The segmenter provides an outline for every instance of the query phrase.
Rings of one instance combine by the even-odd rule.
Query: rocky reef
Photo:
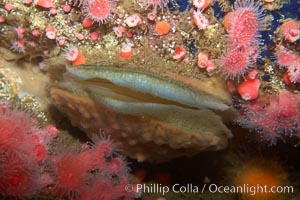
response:
[[[300,167],[297,162],[299,150],[300,110],[299,90],[300,74],[300,43],[299,2],[292,0],[229,0],[155,0],[5,0],[0,3],[0,120],[0,175],[6,179],[0,180],[0,198],[120,199],[132,199],[139,197],[146,199],[200,199],[299,199],[295,191],[287,196],[266,193],[250,194],[244,191],[234,192],[225,196],[211,192],[206,186],[228,184],[233,188],[245,185],[252,187],[258,184],[264,184],[268,187],[283,184],[294,187],[297,181],[293,181],[294,171],[298,172]],[[203,188],[202,192],[171,192],[165,195],[137,191],[136,184],[174,186],[178,181],[183,189],[193,186]],[[35,187],[27,193],[25,179]],[[19,121],[14,119],[26,118],[24,127],[19,126]],[[123,156],[127,156],[132,163],[128,164]],[[14,173],[9,169],[16,163],[19,167],[13,168]],[[104,189],[111,193],[98,193]],[[127,163],[133,170],[131,175]],[[186,178],[194,183],[188,184]],[[268,163],[273,167],[265,168]]]

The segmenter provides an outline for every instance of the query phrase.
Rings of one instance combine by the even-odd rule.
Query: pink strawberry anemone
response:
[[[238,0],[234,4],[233,17],[231,23],[231,27],[228,34],[227,38],[233,46],[240,47],[245,46],[249,46],[252,42],[256,43],[259,42],[258,39],[260,37],[259,32],[265,30],[266,27],[265,16],[262,10],[258,1],[257,2],[253,1]]]

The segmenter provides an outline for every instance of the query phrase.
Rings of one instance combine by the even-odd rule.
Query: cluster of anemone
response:
[[[102,137],[98,139],[93,143],[88,143],[81,152],[73,152],[66,150],[58,151],[51,147],[51,143],[58,134],[58,130],[53,125],[48,125],[44,128],[40,128],[40,125],[36,119],[27,113],[12,106],[6,102],[0,102],[0,196],[4,198],[11,198],[30,199],[40,195],[51,195],[58,198],[79,199],[113,199],[132,198],[136,195],[125,191],[125,187],[129,182],[129,171],[125,159],[119,155],[111,141]]]
[[[266,26],[265,20],[265,16],[260,6],[259,2],[239,0],[234,3],[233,11],[227,14],[224,19],[224,26],[228,33],[226,36],[226,42],[227,52],[218,60],[218,64],[220,67],[221,72],[225,75],[225,77],[230,79],[239,78],[240,76],[245,77],[245,74],[251,69],[255,68],[255,62],[259,55],[260,51],[259,47],[260,43],[259,39],[260,37],[260,31],[265,30]]]
[[[242,114],[237,121],[242,127],[245,127],[260,133],[262,140],[270,141],[274,145],[279,139],[283,139],[287,136],[289,137],[294,136],[299,137],[300,119],[300,100],[299,95],[284,91],[278,94],[274,94],[267,97],[259,99],[254,102],[248,102],[242,105]]]
[[[57,130],[51,125],[47,126],[43,129],[40,128],[37,120],[32,117],[28,114],[24,112],[12,107],[7,102],[0,102],[0,178],[0,194],[4,197],[9,197],[30,198],[41,190],[50,183],[50,179],[45,179],[44,175],[44,165],[47,159],[49,152],[51,140],[56,136]]]
[[[293,51],[289,50],[285,47],[281,45],[275,55],[277,60],[278,65],[283,69],[286,69],[286,73],[284,75],[284,80],[287,85],[291,85],[292,83],[296,83],[300,82],[300,55],[297,53]]]
[[[276,57],[277,62],[280,67],[281,68],[286,69],[286,71],[283,77],[284,80],[287,85],[291,85],[300,82],[300,55],[293,51],[289,50],[284,46],[280,46],[278,50],[275,55]],[[299,22],[293,19],[290,19],[286,21],[279,27],[279,32],[283,39],[288,42],[290,43],[294,43],[298,40],[300,39],[300,26]]]
[[[103,139],[96,139],[94,143],[88,144],[84,151],[80,153],[70,152],[57,154],[52,157],[52,161],[51,174],[54,179],[53,189],[52,191],[54,196],[62,198],[68,197],[68,199],[112,199],[133,198],[136,194],[125,191],[125,186],[130,183],[128,176],[129,172],[125,159],[117,153],[110,140],[101,138]]]
[[[224,19],[224,26],[227,32],[226,39],[227,51],[219,61],[219,66],[226,78],[233,79],[237,77],[243,76],[245,80],[238,86],[237,91],[243,100],[254,100],[256,101],[249,102],[245,102],[238,123],[242,126],[258,132],[264,140],[267,140],[274,144],[280,138],[284,138],[286,135],[299,137],[299,120],[300,116],[299,109],[299,97],[295,94],[288,92],[281,92],[278,94],[274,94],[269,97],[261,97],[257,100],[261,84],[260,80],[255,77],[251,78],[251,74],[256,71],[256,61],[260,54],[260,36],[259,32],[265,30],[266,26],[265,16],[262,9],[259,4],[251,0],[249,1],[237,0],[234,5],[234,10],[226,15]],[[277,63],[285,72],[283,78],[286,85],[291,85],[300,81],[300,57],[296,52],[289,50],[283,46],[279,46],[276,54]],[[295,20],[291,19],[286,21],[280,26],[278,31],[281,35],[283,40],[290,43],[294,42],[300,38],[300,24]]]

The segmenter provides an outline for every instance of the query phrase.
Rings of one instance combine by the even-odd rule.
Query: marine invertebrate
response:
[[[72,60],[72,64],[73,66],[77,66],[81,65],[86,64],[86,59],[84,55],[80,52],[79,53],[77,57],[73,62]]]
[[[92,26],[93,22],[92,20],[87,17],[85,17],[82,22],[83,27],[86,28],[90,28]]]
[[[299,82],[300,80],[300,57],[294,60],[288,65],[287,70],[289,78],[289,80],[293,83]]]
[[[180,46],[176,48],[175,48],[173,56],[173,59],[180,60],[184,58],[186,54],[186,51],[184,47]]]
[[[71,10],[72,9],[70,5],[69,4],[65,4],[63,7],[63,11],[66,13],[69,13]]]
[[[206,8],[210,5],[210,0],[193,0],[193,5],[198,9],[204,10]]]
[[[4,8],[5,10],[9,12],[10,11],[14,8],[13,4],[12,4],[8,2],[9,3],[5,3]]]
[[[50,89],[51,97],[57,105],[65,111],[73,122],[86,132],[91,134],[97,132],[100,128],[106,133],[110,134],[113,139],[119,143],[125,154],[141,161],[145,160],[161,162],[182,155],[189,155],[207,149],[220,149],[226,146],[227,140],[230,136],[230,132],[223,124],[219,116],[209,109],[223,111],[231,113],[229,105],[222,100],[220,100],[225,97],[223,93],[221,99],[212,94],[212,89],[207,85],[197,89],[183,83],[190,83],[192,80],[185,80],[181,77],[176,77],[178,81],[173,78],[164,78],[156,74],[148,73],[142,71],[125,69],[113,67],[89,66],[85,66],[82,68],[67,68],[66,79],[59,85]],[[73,94],[73,89],[76,90],[78,95]],[[200,119],[204,117],[205,122]]]
[[[207,64],[206,70],[209,76],[210,76],[216,71],[217,67],[213,61],[214,60],[208,60],[208,66]]]
[[[245,74],[250,70],[248,69],[253,68],[257,58],[258,58],[260,53],[259,46],[260,31],[265,30],[266,26],[265,20],[265,16],[259,2],[249,1],[239,0],[234,3],[234,7],[233,11],[227,14],[224,19],[223,23],[225,28],[228,33],[226,37],[227,52],[218,60],[218,64],[221,71],[225,76],[225,78],[233,79],[237,77],[243,76],[245,79]]]
[[[49,39],[54,40],[56,38],[56,34],[57,30],[55,28],[48,26],[47,26],[45,31],[46,33],[46,37]]]
[[[170,29],[170,24],[166,21],[165,20],[157,22],[155,26],[155,30],[158,35],[165,35],[169,33]]]
[[[95,139],[93,143],[88,143],[86,150],[79,153],[60,153],[52,158],[53,164],[54,165],[52,175],[55,178],[53,186],[53,192],[56,197],[68,197],[71,199],[100,199],[104,198],[113,199],[118,199],[134,195],[134,191],[130,192],[125,190],[125,185],[130,183],[128,175],[129,171],[125,159],[119,155],[111,141],[103,137]]]
[[[205,27],[207,27],[209,23],[208,19],[204,16],[200,10],[196,10],[198,11],[193,11],[193,15],[192,13],[194,23],[197,27],[198,29],[203,30],[207,28]]]
[[[54,3],[53,4],[53,0],[37,0],[36,3],[37,6],[40,6],[44,8],[49,8],[47,9],[51,8],[55,8],[56,7]]]
[[[239,0],[234,3],[233,15],[229,31],[227,38],[233,46],[239,47],[243,46],[247,46],[254,42],[254,44],[258,42],[259,35],[259,31],[263,31],[266,27],[264,23],[265,17],[263,11],[260,7],[259,3],[252,0],[248,1],[244,0]]]
[[[252,43],[248,46],[247,47],[243,47],[239,48],[241,52],[242,52],[246,55],[247,55],[249,59],[252,63],[253,64],[255,64],[257,59],[262,57],[260,56],[261,50],[261,48],[260,48],[258,43]]]
[[[15,28],[15,30],[17,34],[18,38],[23,38],[24,37],[25,29],[21,26],[17,26],[19,27]]]
[[[224,27],[228,34],[229,30],[230,32],[231,27],[231,23],[234,16],[234,13],[233,12],[229,12],[224,16],[223,23]]]
[[[255,79],[257,77],[258,73],[259,72],[255,69],[250,71],[249,72],[247,76],[247,79]]]
[[[0,142],[0,148],[2,152],[7,150],[12,151],[16,153],[18,152],[22,154],[26,154],[30,160],[41,161],[39,154],[36,154],[34,150],[39,145],[43,145],[47,151],[48,145],[51,140],[54,136],[51,129],[51,132],[44,130],[40,130],[37,123],[27,114],[23,112],[13,108],[11,108],[9,104],[2,101],[0,107],[1,114],[0,118],[1,124],[0,128],[1,132],[0,137],[1,141]]]
[[[157,16],[156,17],[156,13],[152,12],[149,12],[147,15],[147,19],[151,21],[154,21],[155,20]]]
[[[118,25],[118,26],[113,27],[113,30],[115,34],[117,37],[121,37],[125,31],[125,29],[122,25]]]
[[[99,33],[95,31],[93,31],[92,33],[91,31],[90,37],[92,41],[96,41],[99,37]]]
[[[71,61],[73,66],[76,66],[81,65],[86,63],[86,61],[84,55],[79,51],[77,47],[73,46],[71,46],[67,48],[65,52],[66,52],[65,54],[65,58],[69,61]]]
[[[261,98],[254,102],[250,102],[244,105],[242,111],[240,118],[237,121],[241,126],[257,131],[262,139],[268,141],[272,144],[276,143],[278,139],[284,139],[284,136],[299,136],[300,114],[299,106],[300,104],[300,97],[297,95],[287,91],[283,91],[276,95],[272,95],[266,98]]]
[[[6,21],[5,17],[4,16],[0,16],[0,23],[2,23]]]
[[[42,170],[42,164],[45,160],[49,149],[49,143],[51,142],[52,138],[56,136],[57,130],[53,127],[49,127],[46,129],[40,129],[37,121],[26,113],[15,108],[14,108],[6,102],[0,102],[0,177],[1,175],[0,184],[0,194],[5,197],[18,197],[22,198],[26,197],[30,198],[40,190],[40,189],[45,186],[40,184],[40,174]]]
[[[252,63],[250,59],[249,60],[248,55],[241,51],[233,50],[229,50],[226,54],[221,57],[217,62],[219,64],[221,72],[224,74],[225,78],[233,79],[237,77],[239,79],[240,75],[244,77],[251,67]]]
[[[259,89],[261,84],[260,80],[254,78],[252,79],[247,79],[242,83],[238,86],[238,92],[240,95],[242,99],[247,100],[252,100],[257,98],[259,93]]]
[[[108,19],[110,17],[111,17],[115,9],[115,2],[112,0],[85,0],[87,1],[83,1],[83,11],[86,16],[95,22],[101,24],[101,23],[105,23]]]
[[[208,67],[208,60],[209,62],[208,54],[204,52],[199,52],[198,55],[198,59],[197,64],[199,68],[204,68]]]
[[[203,52],[199,52],[198,57],[198,59],[197,64],[199,68],[207,69],[206,70],[209,76],[213,74],[213,73],[217,67],[213,61],[214,60],[209,59],[208,54],[209,53]]]
[[[38,192],[40,188],[39,184],[38,174],[39,175],[38,169],[38,165],[31,160],[27,160],[29,157],[24,158],[21,152],[7,151],[2,151],[2,148],[0,158],[0,174],[1,178],[0,183],[0,193],[2,197],[14,197],[25,198],[25,197],[29,198]]]
[[[38,30],[34,29],[33,28],[32,32],[31,32],[34,37],[39,37],[40,36],[40,32]]]
[[[120,53],[120,57],[124,59],[130,59],[133,54],[133,50],[130,44],[124,44],[121,49]]]
[[[11,46],[12,51],[18,52],[19,53],[23,53],[24,55],[25,51],[25,39],[18,39],[20,40],[13,41],[12,45]]]
[[[289,41],[290,42],[294,42],[300,38],[300,27],[299,23],[295,20],[292,19],[292,20],[287,21],[282,24],[280,28],[280,33],[283,35],[284,39]]]
[[[276,55],[277,62],[280,66],[281,67],[287,67],[298,57],[297,54],[291,51],[287,50],[284,46],[280,46],[279,50],[277,51],[275,55]]]
[[[78,199],[86,186],[90,186],[101,180],[107,183],[109,187],[113,188],[113,197],[117,199],[135,194],[125,191],[125,184],[129,183],[128,173],[129,169],[124,158],[118,154],[113,144],[110,140],[103,137],[93,139],[94,142],[87,145],[86,150],[80,153],[68,151],[66,152],[58,152],[53,150],[49,156],[49,145],[52,140],[58,133],[57,129],[51,125],[47,125],[44,129],[40,129],[36,120],[27,114],[13,107],[5,102],[1,102],[0,107],[0,177],[0,194],[2,197],[31,198],[45,187],[51,186],[52,194],[58,197],[68,197]],[[112,195],[103,188],[102,194]]]
[[[251,157],[243,162],[239,165],[235,167],[235,171],[231,174],[233,181],[234,185],[242,187],[245,185],[249,188],[252,187],[257,189],[255,190],[245,190],[240,191],[241,195],[242,195],[243,199],[248,200],[273,200],[278,199],[278,200],[282,199],[284,194],[276,191],[276,187],[284,186],[288,186],[288,176],[287,172],[284,168],[283,165],[276,160],[271,158],[265,157],[261,157]],[[273,192],[270,192],[271,188]]]
[[[134,14],[129,16],[128,16],[125,21],[125,22],[127,25],[127,26],[132,28],[135,27],[139,26],[141,24],[142,20],[141,16],[138,14]]]
[[[53,187],[53,192],[55,196],[60,197],[64,197],[66,196],[72,198],[77,197],[81,191],[83,186],[87,184],[89,176],[88,171],[92,168],[88,164],[88,160],[81,156],[78,156],[78,154],[66,153],[61,153],[61,154],[53,158],[54,169],[55,173],[54,172],[55,179]]]
[[[284,46],[280,46],[279,50],[275,53],[277,61],[280,67],[283,67],[287,69],[287,72],[285,76],[287,83],[294,83],[299,82],[300,78],[300,70],[299,66],[300,62],[300,56],[296,53],[292,51],[287,50]]]
[[[74,46],[71,46],[67,48],[65,52],[66,52],[65,54],[65,58],[70,61],[74,61],[78,56],[79,52],[78,48]]]

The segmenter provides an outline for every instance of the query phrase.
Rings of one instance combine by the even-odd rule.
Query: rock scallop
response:
[[[199,152],[211,150],[219,150],[225,148],[232,132],[223,124],[222,118],[230,118],[235,114],[230,105],[230,101],[218,98],[218,94],[197,88],[193,87],[190,80],[180,76],[164,75],[129,69],[103,66],[81,66],[79,67],[67,67],[62,81],[50,88],[50,95],[55,105],[68,115],[72,123],[80,128],[90,136],[100,131],[110,135],[126,155],[139,161],[162,162],[176,157],[193,155]],[[213,90],[218,91],[217,87]]]

